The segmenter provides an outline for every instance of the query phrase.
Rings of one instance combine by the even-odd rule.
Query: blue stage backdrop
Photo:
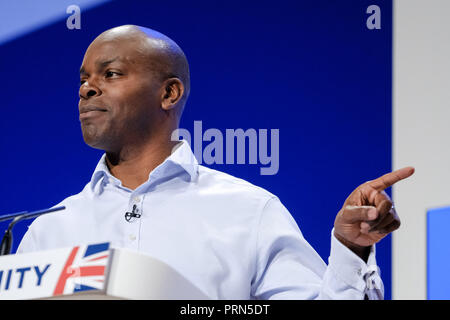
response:
[[[276,175],[260,175],[261,164],[220,164],[210,166],[254,183],[277,195],[293,215],[306,238],[327,262],[330,248],[330,234],[336,214],[351,191],[360,184],[391,170],[391,93],[392,1],[371,0],[245,1],[107,1],[89,10],[81,7],[81,30],[66,28],[66,7],[61,8],[62,15],[59,20],[2,44],[0,48],[0,58],[2,104],[1,129],[1,192],[0,213],[38,209],[53,206],[66,197],[79,192],[89,180],[101,153],[85,145],[82,139],[77,111],[79,70],[85,49],[96,35],[109,28],[124,24],[138,24],[155,29],[174,39],[184,50],[190,62],[192,91],[180,126],[194,132],[194,121],[202,121],[202,129],[216,128],[225,134],[226,129],[279,129],[279,169]],[[391,297],[391,240],[389,236],[377,246],[377,257],[385,284],[387,300]],[[367,7],[374,4],[381,8],[381,29],[367,29]],[[14,251],[25,232],[29,222],[20,222],[15,229]]]

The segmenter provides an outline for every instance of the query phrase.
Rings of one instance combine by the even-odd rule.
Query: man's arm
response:
[[[355,189],[347,199],[335,220],[335,226],[332,232],[331,250],[328,267],[303,237],[296,223],[288,211],[276,197],[269,200],[262,212],[258,231],[257,244],[256,275],[252,282],[252,297],[266,299],[363,299],[367,296],[371,299],[383,299],[384,290],[375,258],[375,244],[400,226],[400,221],[390,199],[383,190],[414,174],[414,168],[408,167],[387,174],[377,179],[368,182]]]
[[[251,297],[258,299],[294,299],[298,300],[315,299],[363,299],[368,289],[368,281],[370,275],[370,285],[378,288],[378,298],[383,297],[383,288],[376,264],[374,248],[372,246],[367,264],[331,234],[331,249],[328,266],[304,238],[294,219],[278,199],[274,197],[267,202],[260,219],[256,247],[257,251],[255,276],[252,280],[252,288]]]
[[[37,251],[36,244],[36,239],[35,241],[33,230],[32,231],[31,226],[30,224],[27,231],[22,239],[16,252],[17,254]]]

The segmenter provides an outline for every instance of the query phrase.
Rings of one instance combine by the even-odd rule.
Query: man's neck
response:
[[[171,153],[173,148],[178,142],[176,141],[165,140],[163,141],[153,141],[143,145],[137,146],[126,146],[116,153],[107,153],[106,162],[112,175],[120,180],[123,186],[128,188],[134,190],[148,180],[150,172],[163,162]]]

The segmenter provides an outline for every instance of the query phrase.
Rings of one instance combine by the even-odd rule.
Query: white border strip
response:
[[[450,0],[394,0],[393,85],[393,169],[409,165],[416,166],[416,172],[414,176],[394,187],[393,194],[397,209],[402,221],[402,227],[393,235],[392,262],[392,299],[426,299],[426,211],[430,208],[450,205],[450,39],[450,21],[447,16],[450,11]]]

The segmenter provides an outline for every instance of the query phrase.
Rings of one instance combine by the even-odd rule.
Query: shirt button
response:
[[[136,197],[132,200],[136,203],[140,202],[140,197]]]
[[[357,272],[358,276],[361,276],[362,272],[361,268],[360,268],[356,270],[358,271]]]
[[[131,241],[135,241],[136,240],[136,236],[134,235],[129,235],[130,242]]]

